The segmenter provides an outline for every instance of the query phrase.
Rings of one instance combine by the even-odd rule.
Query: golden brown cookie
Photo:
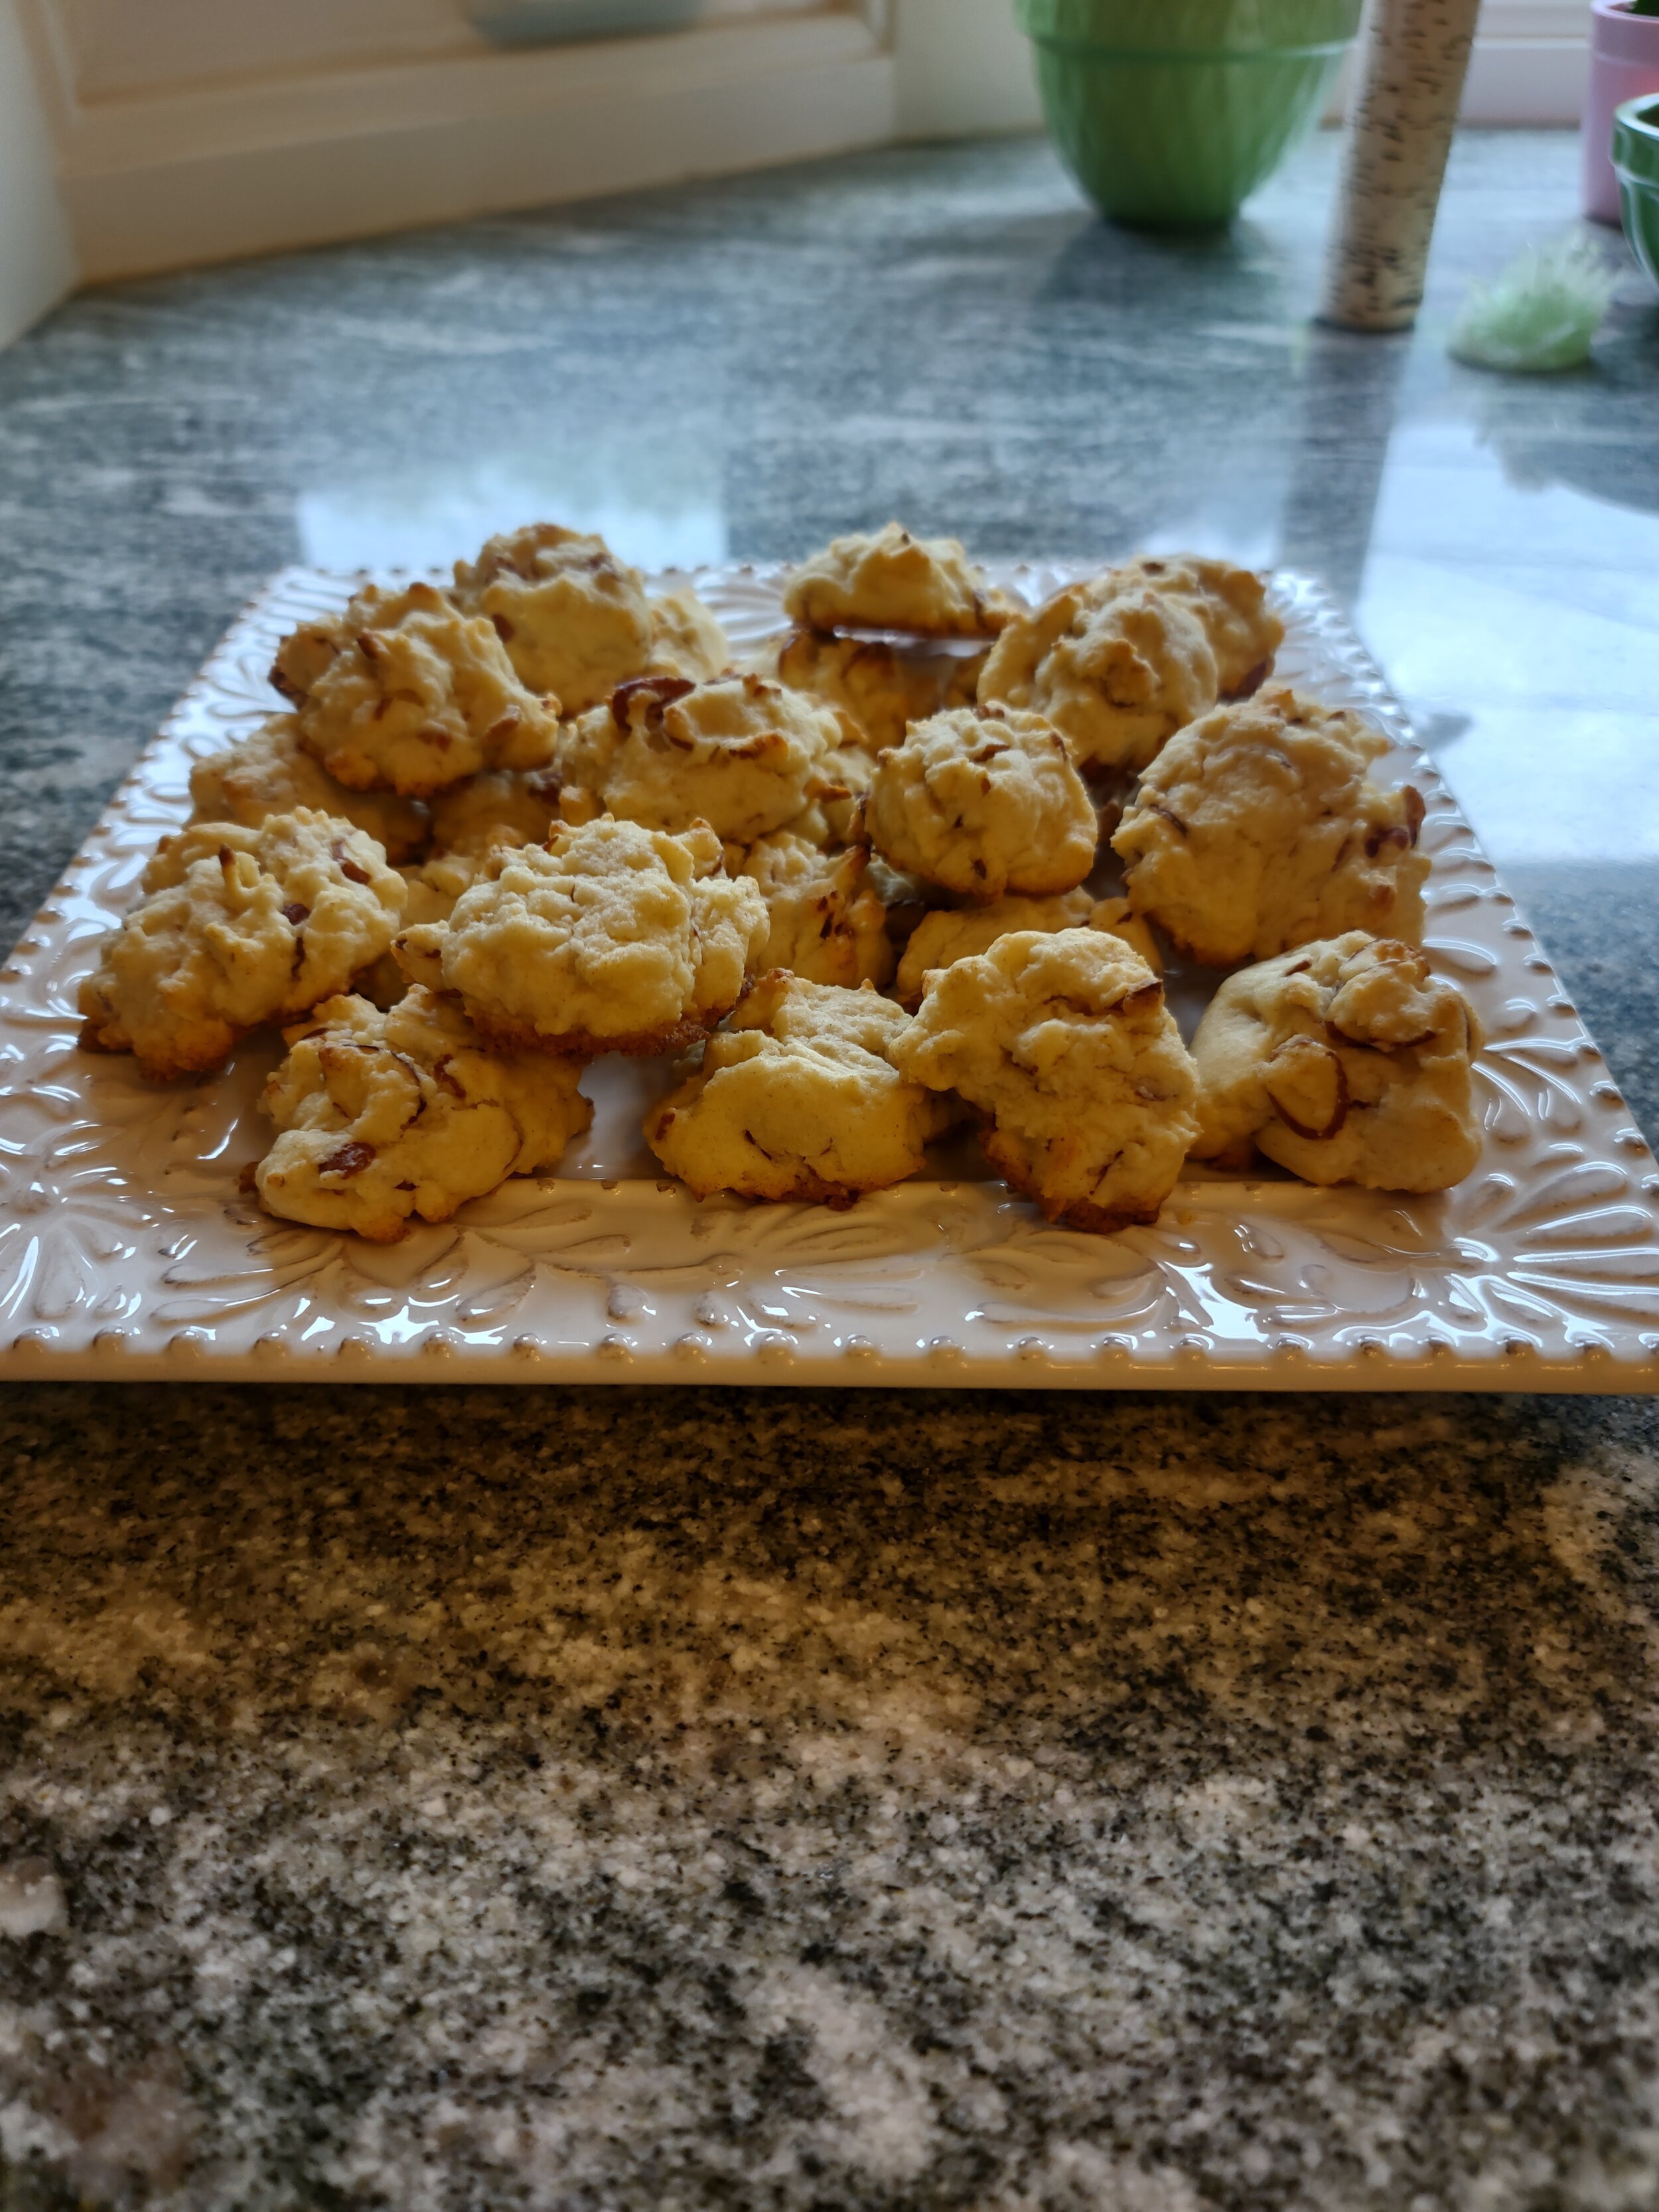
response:
[[[802,629],[793,632],[778,651],[773,672],[788,687],[808,693],[839,714],[848,740],[872,755],[902,743],[909,726],[951,708],[972,706],[985,656],[902,647],[890,642]]]
[[[1150,931],[1132,915],[1125,900],[1115,897],[1097,900],[1082,888],[1044,899],[1010,896],[984,906],[935,909],[924,915],[908,938],[895,979],[895,994],[902,1004],[913,1006],[920,1003],[928,972],[988,951],[1000,938],[1014,931],[1054,931],[1085,927],[1106,929],[1132,946],[1157,974],[1162,964]]]
[[[1068,587],[1006,629],[980,675],[980,702],[1043,715],[1062,732],[1079,764],[1096,769],[1134,770],[1146,766],[1177,729],[1215,704],[1220,689],[1216,659],[1202,623],[1190,605],[1145,587],[1125,589],[1113,574]]]
[[[348,1231],[378,1243],[398,1241],[412,1217],[439,1223],[511,1177],[554,1166],[571,1139],[591,1124],[592,1108],[578,1090],[580,1064],[535,1054],[514,1054],[486,1046],[454,1002],[416,986],[388,1012],[358,996],[331,997],[286,1033],[289,1054],[265,1086],[262,1104],[279,1132],[253,1179],[268,1212],[314,1226]]]
[[[489,538],[472,562],[457,562],[453,597],[465,613],[487,619],[496,630],[522,683],[534,693],[556,695],[566,715],[578,714],[607,697],[617,684],[647,672],[659,639],[671,648],[675,619],[668,614],[659,634],[640,572],[617,558],[601,538],[543,522]]]
[[[989,1163],[1012,1187],[1034,1199],[1049,1220],[1097,1233],[1155,1220],[1196,1134],[1196,1071],[1164,1001],[1162,983],[1131,947],[1108,932],[1077,927],[1054,933],[1018,932],[1001,936],[988,951],[930,975],[920,1012],[894,1050],[901,1072],[939,1091],[956,1091],[982,1116],[981,1145]]]
[[[301,809],[253,829],[230,823],[196,824],[164,841],[143,873],[141,900],[105,945],[99,967],[81,986],[82,1044],[89,1050],[134,1053],[145,1076],[158,1080],[220,1066],[242,1035],[265,1024],[289,1019],[341,991],[390,945],[403,911],[406,886],[373,840],[343,819]]]
[[[812,982],[854,988],[867,981],[884,986],[893,975],[894,955],[885,931],[885,908],[868,879],[868,855],[859,847],[827,854],[802,836],[783,830],[757,842],[744,856],[738,872],[756,881],[767,903],[770,928],[759,963],[763,969],[787,969]]]
[[[821,762],[837,746],[841,732],[833,714],[799,694],[752,675],[732,675],[696,685],[683,678],[641,678],[617,687],[606,706],[592,709],[562,734],[557,759],[567,816],[580,793],[617,817],[672,831],[706,821],[724,841],[745,845],[792,821],[808,804]]]
[[[1473,1062],[1483,1042],[1479,1024],[1461,992],[1432,975],[1424,957],[1409,946],[1356,931],[1306,945],[1227,977],[1203,1016],[1192,1047],[1200,1078],[1200,1133],[1194,1155],[1245,1165],[1253,1147],[1308,1182],[1417,1192],[1447,1189],[1472,1170],[1480,1154],[1482,1134],[1473,1089]]]
[[[1164,930],[1191,958],[1226,966],[1358,927],[1413,941],[1420,938],[1427,860],[1416,848],[1424,805],[1414,788],[1382,790],[1370,780],[1369,765],[1387,750],[1387,740],[1356,714],[1321,707],[1288,690],[1274,690],[1214,712],[1177,735],[1149,769],[1111,841],[1125,866],[1127,891],[1133,910]]]
[[[1283,623],[1267,603],[1265,581],[1260,574],[1223,560],[1188,554],[1140,556],[1113,572],[1121,588],[1148,587],[1162,595],[1183,600],[1199,617],[1216,659],[1221,697],[1248,696],[1268,677],[1285,634]]]
[[[689,586],[668,588],[650,601],[651,650],[648,665],[638,673],[675,675],[697,683],[714,679],[731,667],[732,653],[725,631],[713,613]]]
[[[474,1027],[496,1044],[587,1059],[609,1051],[646,1055],[680,1050],[731,1011],[770,928],[766,904],[754,883],[725,877],[720,842],[705,823],[675,836],[606,817],[580,827],[556,829],[547,846],[493,851],[445,921],[413,927],[396,939],[398,957],[412,980],[458,994]]]
[[[895,521],[875,533],[854,533],[836,539],[800,565],[791,575],[784,597],[785,611],[797,623],[818,631],[859,628],[902,631],[921,636],[980,636],[995,634],[1014,612],[1012,601],[993,587],[956,539],[919,539]]]
[[[1267,602],[1262,580],[1251,572],[1196,556],[1146,556],[1061,590],[1034,612],[1022,616],[1004,631],[981,674],[979,698],[1046,714],[1064,732],[1079,764],[1106,769],[1142,770],[1176,731],[1214,708],[1219,699],[1255,688],[1267,673],[1284,631]]]
[[[524,771],[488,770],[434,797],[430,806],[432,840],[438,851],[481,855],[499,845],[516,846],[544,842],[559,817],[560,781],[556,769]]]
[[[368,586],[337,618],[304,626],[284,641],[276,655],[270,680],[295,703],[299,740],[333,778],[356,790],[393,790],[406,798],[428,798],[487,768],[531,769],[550,759],[556,733],[558,702],[526,690],[489,622],[468,618],[434,587],[418,583],[394,594]]]
[[[863,833],[889,862],[977,902],[989,903],[1010,892],[1046,896],[1080,884],[1094,863],[1098,832],[1096,811],[1058,732],[1039,716],[992,708],[956,710],[914,726],[902,745],[881,755],[862,808]]]
[[[922,1085],[897,1073],[893,1054],[909,1018],[868,986],[857,990],[817,984],[775,970],[758,981],[725,1027],[707,1041],[698,1066],[647,1119],[645,1134],[660,1161],[702,1197],[723,1189],[758,1200],[849,1206],[859,1194],[902,1181],[921,1167],[925,1145],[947,1124],[951,1112]]]

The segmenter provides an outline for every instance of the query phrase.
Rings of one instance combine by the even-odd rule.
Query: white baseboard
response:
[[[63,191],[86,276],[109,277],[319,243],[719,173],[770,166],[890,140],[894,134],[894,60],[861,15],[836,12],[603,45],[487,55],[84,105],[60,123]]]

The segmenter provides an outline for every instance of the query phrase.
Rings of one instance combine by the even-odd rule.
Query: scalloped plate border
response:
[[[197,1088],[145,1089],[129,1063],[78,1054],[74,993],[159,836],[185,818],[189,765],[276,707],[264,675],[282,631],[342,597],[353,580],[295,568],[279,574],[237,621],[118,793],[0,976],[0,1375],[7,1378],[564,1382],[1322,1389],[1432,1388],[1647,1392],[1659,1387],[1659,1175],[1594,1042],[1376,668],[1322,586],[1285,574],[1273,586],[1289,628],[1282,673],[1378,720],[1427,804],[1430,951],[1475,1002],[1490,1037],[1480,1070],[1487,1145],[1478,1170],[1453,1193],[1425,1200],[1188,1172],[1154,1227],[1101,1240],[1051,1228],[994,1182],[915,1182],[866,1200],[850,1212],[692,1200],[679,1186],[648,1180],[524,1179],[391,1249],[269,1220],[236,1190],[270,1046],[251,1042],[222,1075]],[[690,574],[744,646],[779,628],[779,569],[731,566]],[[1026,563],[997,574],[1034,599],[1079,571]]]

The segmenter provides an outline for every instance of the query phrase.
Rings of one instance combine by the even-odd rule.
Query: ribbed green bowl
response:
[[[1033,42],[1037,82],[1051,135],[1080,185],[1107,216],[1127,225],[1198,230],[1224,225],[1316,120],[1343,56],[1357,31],[1363,0],[1015,0],[1016,21]]]
[[[1650,277],[1659,286],[1659,100],[1649,95],[1624,103],[1615,110],[1612,157],[1620,184],[1623,226],[1630,245]]]

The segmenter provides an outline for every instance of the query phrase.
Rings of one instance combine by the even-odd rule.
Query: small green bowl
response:
[[[1612,157],[1620,184],[1623,228],[1633,252],[1652,281],[1659,286],[1659,99],[1650,94],[1625,102],[1615,110]]]
[[[1037,82],[1051,135],[1079,182],[1108,217],[1136,227],[1192,230],[1224,225],[1316,120],[1346,50],[1357,33],[1362,0],[1015,0],[1016,21],[1033,42]]]

